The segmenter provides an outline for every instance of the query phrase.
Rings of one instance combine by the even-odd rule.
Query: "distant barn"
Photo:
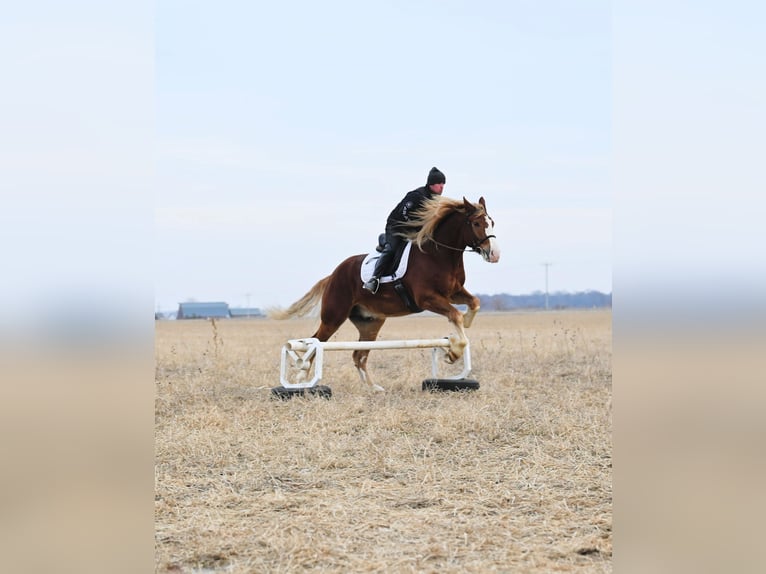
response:
[[[187,302],[183,303],[179,303],[179,307],[176,319],[198,319],[221,318],[230,318],[231,314],[228,304],[224,302]]]

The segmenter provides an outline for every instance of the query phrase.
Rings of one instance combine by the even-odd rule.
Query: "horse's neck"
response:
[[[454,248],[456,250],[447,250],[454,256],[462,257],[463,251],[467,245],[464,237],[462,228],[463,222],[462,213],[458,212],[453,212],[447,216],[438,226],[433,235],[434,242]]]

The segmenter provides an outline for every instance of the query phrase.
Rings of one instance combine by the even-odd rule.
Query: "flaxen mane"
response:
[[[433,234],[440,223],[451,213],[456,212],[465,213],[465,205],[463,200],[458,200],[441,196],[437,196],[425,201],[420,209],[414,213],[414,217],[409,221],[401,224],[400,235],[412,241],[422,250],[422,243],[433,239]],[[471,203],[479,212],[484,212],[484,207],[480,204]]]

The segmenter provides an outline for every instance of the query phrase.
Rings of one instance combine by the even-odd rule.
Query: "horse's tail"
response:
[[[327,276],[319,281],[300,299],[285,310],[281,309],[271,309],[267,311],[267,316],[272,319],[282,320],[294,317],[301,317],[306,315],[314,309],[320,302],[331,276]]]

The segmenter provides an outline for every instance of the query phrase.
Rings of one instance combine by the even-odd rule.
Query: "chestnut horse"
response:
[[[401,235],[413,242],[407,271],[401,280],[418,307],[444,316],[455,326],[457,333],[449,336],[450,343],[445,356],[448,363],[452,363],[461,357],[468,341],[464,329],[470,326],[480,306],[479,299],[464,289],[465,275],[463,256],[466,247],[482,255],[483,260],[494,263],[499,260],[500,252],[493,230],[494,222],[487,212],[484,197],[474,203],[437,196],[427,201],[410,222],[403,224]],[[312,337],[325,342],[337,331],[345,320],[349,319],[359,331],[359,341],[375,341],[387,317],[405,316],[412,313],[390,283],[382,283],[375,295],[362,288],[361,267],[366,255],[353,255],[340,263],[332,273],[315,284],[308,293],[285,310],[271,311],[268,316],[278,319],[303,316],[313,310],[321,299],[321,323]],[[369,350],[354,350],[352,358],[362,380],[380,392],[384,389],[372,381],[366,367]],[[467,304],[466,314],[460,313],[452,304]]]

